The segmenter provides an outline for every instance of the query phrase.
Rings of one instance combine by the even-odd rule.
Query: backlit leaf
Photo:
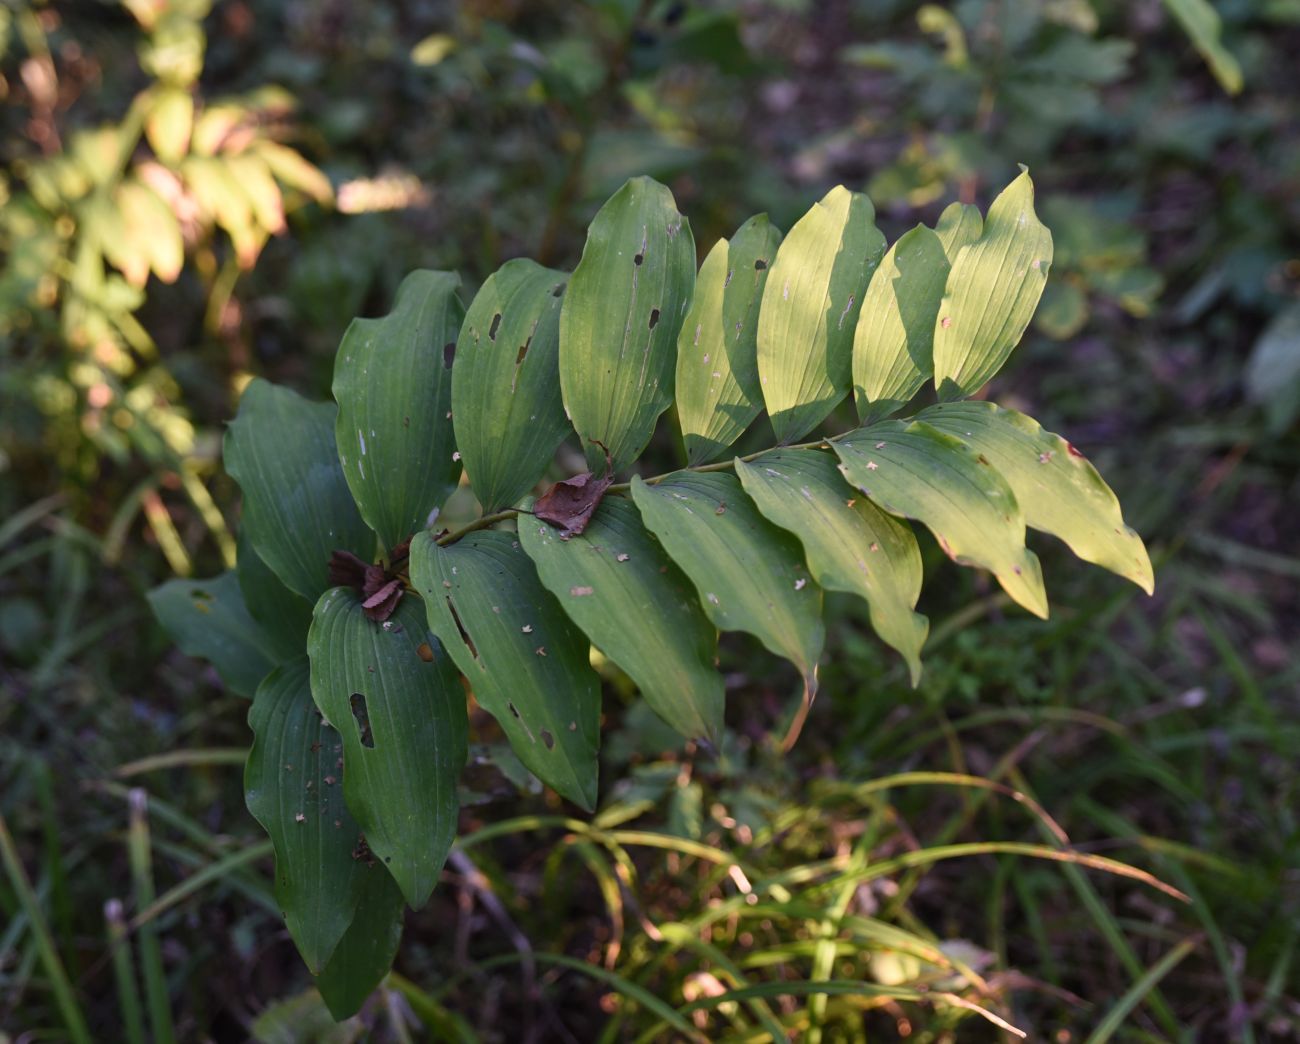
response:
[[[1239,94],[1243,85],[1242,69],[1237,59],[1222,42],[1222,22],[1219,14],[1210,0],[1164,0],[1164,5],[1181,25],[1225,91],[1230,94]]]
[[[695,586],[704,611],[720,630],[743,630],[756,636],[769,650],[791,661],[800,671],[810,698],[817,690],[816,670],[826,633],[821,620],[822,591],[810,578],[797,540],[762,516],[734,475],[720,472],[704,473],[681,471],[653,485],[633,478],[632,495],[645,523]]]
[[[562,540],[561,532],[543,521],[521,518],[519,540],[536,565],[540,579],[591,641],[632,678],[653,710],[686,737],[715,739],[721,732],[724,697],[722,679],[714,668],[718,632],[703,612],[690,583],[644,526],[632,501],[608,495],[583,534]]]
[[[455,834],[458,808],[457,781],[467,756],[467,721],[464,692],[454,665],[428,629],[420,599],[407,593],[390,619],[378,624],[365,617],[359,596],[349,588],[331,588],[316,605],[309,641],[312,692],[318,707],[343,738],[344,792],[347,805],[363,829],[370,849],[395,878],[410,906],[418,908],[426,902],[437,880]]]
[[[939,235],[924,226],[917,226],[900,238],[883,258],[869,285],[854,338],[853,357],[854,390],[859,418],[865,423],[884,418],[906,405],[933,374],[933,337],[936,317],[950,267]]]
[[[928,633],[928,620],[914,611],[922,586],[922,561],[911,527],[878,508],[846,483],[833,455],[817,450],[776,450],[748,463],[737,461],[737,473],[745,489],[768,520],[794,534],[802,543],[812,575],[822,588],[859,595],[867,601],[872,624],[878,635],[906,659],[913,685],[919,681],[921,670],[920,651]]]
[[[1012,598],[1035,615],[1046,618],[1048,610],[1039,561],[1025,546],[1025,519],[1011,487],[987,459],[961,441],[922,422],[885,421],[831,440],[846,479],[883,509],[895,515],[918,520],[929,528],[946,554],[959,563],[989,569]]]
[[[955,202],[945,208],[934,228],[941,242],[950,266],[961,248],[977,241],[981,236],[983,229],[983,218],[977,206]]]
[[[605,449],[612,457],[614,471],[624,469],[638,457],[651,438],[657,419],[672,401],[677,337],[692,296],[695,277],[695,252],[689,224],[677,210],[670,190],[650,178],[639,177],[628,180],[604,205],[589,226],[587,242],[564,299],[560,324],[560,372],[565,408],[586,449],[590,469],[599,473],[605,466]]]
[[[333,549],[348,550],[369,562],[374,554],[374,537],[356,509],[336,453],[334,432],[336,408],[332,403],[312,403],[288,389],[257,379],[250,383],[242,395],[238,414],[225,434],[223,454],[226,470],[239,483],[243,496],[243,527],[259,556],[289,588],[313,602],[327,586],[328,562]]]
[[[589,642],[565,614],[556,598],[540,583],[535,566],[511,533],[485,531],[470,534],[447,548],[438,548],[428,533],[417,535],[411,550],[411,580],[424,599],[429,624],[468,681],[478,702],[497,719],[520,760],[530,771],[570,800],[592,811],[597,799],[597,752],[599,741],[600,683],[589,662]]]
[[[1051,232],[1038,220],[1034,210],[1034,189],[1026,170],[992,202],[979,240],[961,249],[953,260],[934,331],[934,380],[942,399],[955,399],[975,392],[997,373],[1022,336],[1043,291],[1053,256]]]
[[[782,242],[764,290],[757,334],[758,369],[766,406],[779,443],[793,442],[819,424],[851,390],[854,332],[868,283],[886,248],[885,239],[874,224],[874,209],[868,197],[837,186],[799,220]]]
[[[529,259],[510,260],[484,283],[468,309],[460,332],[453,369],[452,403],[456,440],[475,493],[486,513],[508,506],[530,491],[545,472],[561,442],[571,429],[563,410],[559,376],[559,318],[567,274],[542,267]]]
[[[762,409],[763,400],[757,365],[757,320],[764,287],[781,235],[765,215],[758,215],[743,224],[731,241],[719,240],[704,261],[696,281],[695,295],[678,339],[676,374],[676,407],[690,465],[712,461],[735,442]]]
[[[344,474],[363,517],[390,550],[427,525],[430,516],[455,488],[461,469],[455,449],[451,413],[452,359],[464,312],[456,293],[460,277],[450,273],[421,270],[409,274],[399,287],[392,312],[380,319],[353,319],[337,352],[332,392],[339,406],[335,430]]]
[[[1078,557],[1131,580],[1150,595],[1154,585],[1151,562],[1140,536],[1124,524],[1119,502],[1092,464],[1061,436],[1044,430],[1037,421],[1023,414],[985,402],[973,401],[935,405],[918,415],[926,423],[957,438],[987,458],[1010,485],[1030,527],[1051,533],[1064,541]]]

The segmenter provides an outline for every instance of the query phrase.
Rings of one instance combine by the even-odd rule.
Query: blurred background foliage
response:
[[[1005,1034],[962,1005],[978,1004],[1044,1040],[1300,1040],[1300,834],[1295,753],[1300,747],[1300,172],[1300,3],[1290,0],[965,0],[937,5],[898,0],[126,0],[8,1],[0,10],[0,590],[0,1038],[180,1040],[681,1039],[652,1001],[711,1040],[810,1039],[994,1040]],[[511,256],[571,268],[594,208],[630,174],[669,182],[703,250],[759,210],[784,228],[832,183],[869,190],[890,240],[955,198],[984,204],[1020,162],[1030,165],[1056,246],[1055,279],[997,395],[1072,436],[1108,477],[1157,560],[1157,597],[1147,601],[1041,545],[1058,610],[1048,623],[1018,615],[979,577],[947,569],[921,605],[935,622],[923,685],[914,693],[849,602],[834,606],[821,696],[798,748],[782,759],[768,736],[792,710],[799,684],[732,635],[723,644],[732,729],[717,755],[682,749],[608,671],[602,807],[593,824],[573,820],[513,762],[481,715],[459,847],[430,908],[412,915],[395,976],[353,1025],[327,1026],[278,919],[240,785],[247,705],[160,635],[141,593],[172,574],[208,576],[232,561],[236,494],[219,463],[221,427],[254,374],[327,396],[334,349],[350,317],[386,312],[399,279],[413,267],[459,269],[469,292]],[[996,843],[1060,844],[1062,829],[1079,852],[1123,858],[1188,894],[1186,906],[1136,882],[1000,850]],[[810,978],[858,984],[858,991],[808,997]],[[973,775],[1015,790],[1024,805],[964,780]],[[663,437],[652,462],[675,467],[677,450]],[[929,857],[956,843],[975,845],[960,860]]]

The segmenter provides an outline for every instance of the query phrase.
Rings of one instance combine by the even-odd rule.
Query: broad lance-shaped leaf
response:
[[[344,792],[347,805],[363,829],[370,849],[390,871],[411,907],[422,907],[434,887],[456,832],[458,806],[456,783],[467,757],[467,721],[464,693],[453,664],[427,626],[423,605],[410,593],[402,599],[392,617],[380,625],[365,617],[359,597],[349,588],[332,588],[317,603],[308,643],[311,665],[311,687],[317,706],[342,737],[345,763]]]
[[[705,259],[697,278],[694,298],[679,335],[676,371],[676,409],[690,465],[710,462],[731,446],[763,409],[757,363],[757,322],[762,293],[781,235],[763,213],[749,219],[730,242],[720,239]]]
[[[705,615],[687,579],[645,527],[635,506],[624,497],[606,496],[583,534],[562,540],[560,531],[541,521],[521,518],[518,538],[536,565],[541,582],[557,597],[564,610],[596,646],[625,671],[638,686],[651,709],[686,737],[716,740],[722,729],[724,695],[721,677],[714,668],[718,632]]]
[[[1053,256],[1052,235],[1035,215],[1033,183],[1026,170],[992,202],[979,240],[961,249],[954,258],[934,330],[934,381],[942,399],[953,399],[974,393],[996,374],[1020,340],[1041,297]]]
[[[983,218],[977,206],[955,202],[944,209],[935,227],[935,231],[940,240],[950,266],[961,248],[977,241],[983,233]]]
[[[263,630],[264,637],[273,651],[275,663],[283,663],[305,653],[307,636],[312,617],[312,604],[286,587],[257,554],[246,533],[240,533],[236,570],[240,591],[250,614]]]
[[[361,514],[390,550],[427,525],[430,517],[456,487],[460,471],[452,424],[452,364],[464,311],[456,292],[460,280],[454,273],[422,270],[408,274],[398,289],[392,312],[381,318],[352,320],[336,355],[332,392],[339,405],[335,431],[343,470]]]
[[[757,330],[758,369],[767,410],[778,441],[786,444],[800,438],[823,420],[851,390],[854,333],[869,280],[886,249],[886,241],[874,224],[874,209],[868,197],[839,186],[833,189],[801,218],[782,241],[765,287]]]
[[[634,477],[632,484],[633,499],[646,525],[695,586],[706,614],[720,630],[743,630],[756,636],[768,649],[794,663],[803,678],[808,701],[817,692],[816,666],[826,637],[821,618],[822,592],[810,579],[797,540],[762,517],[733,474],[680,471],[652,485]]]
[[[1155,583],[1151,563],[1141,537],[1124,523],[1119,501],[1090,462],[1062,437],[1044,430],[1038,422],[1023,414],[986,402],[975,401],[934,405],[919,415],[926,423],[961,440],[986,457],[1010,485],[1030,527],[1053,534],[1063,540],[1077,556],[1130,580],[1151,595]]]
[[[337,732],[323,721],[312,698],[306,649],[296,659],[277,668],[260,685],[247,719],[255,737],[244,769],[246,807],[272,838],[276,859],[274,892],[296,946],[312,973],[319,975],[351,923],[368,876],[389,876],[382,868],[368,866],[355,855],[361,842],[361,829],[346,807],[343,794],[342,742]]]
[[[336,408],[333,403],[312,403],[290,390],[257,378],[244,390],[237,415],[225,435],[223,453],[226,470],[240,485],[243,495],[243,528],[258,554],[287,587],[314,602],[328,585],[328,562],[334,549],[348,550],[369,562],[374,552],[374,537],[356,509],[336,453],[334,426]]]
[[[403,928],[404,904],[401,889],[381,864],[362,855],[367,868],[355,913],[347,930],[335,949],[331,958],[314,982],[334,1018],[341,1021],[355,1015],[389,972],[397,952]]]
[[[587,242],[564,299],[560,323],[560,375],[565,408],[584,445],[591,471],[603,471],[608,450],[615,470],[622,470],[636,460],[651,438],[658,417],[672,401],[677,337],[692,296],[695,278],[695,250],[689,224],[677,210],[670,190],[650,178],[632,178],[602,206],[589,228]]]
[[[521,762],[541,780],[589,811],[596,807],[601,683],[589,663],[589,642],[564,613],[557,599],[540,583],[535,566],[511,533],[485,531],[470,534],[448,547],[439,548],[428,533],[418,534],[411,547],[411,580],[426,605],[429,625],[469,682],[477,701],[498,720]]]
[[[273,637],[248,613],[235,572],[229,571],[209,580],[172,579],[151,590],[147,597],[155,616],[184,653],[208,660],[233,692],[251,699],[264,678],[281,659],[281,651]]]
[[[919,682],[921,671],[920,651],[929,631],[928,619],[914,610],[921,591],[923,575],[920,552],[910,527],[878,508],[846,483],[832,454],[814,450],[776,450],[747,463],[737,459],[736,470],[746,492],[769,520],[794,534],[801,540],[813,578],[824,588],[858,595],[867,601],[873,627],[884,642],[899,652],[906,660],[913,686]]]
[[[888,252],[877,269],[868,288],[854,338],[853,359],[854,391],[859,418],[865,423],[884,418],[907,404],[933,374],[933,330],[950,265],[938,234],[920,224],[900,238]]]
[[[1039,561],[1025,546],[1025,518],[1009,484],[987,459],[961,441],[922,422],[886,421],[847,434],[831,441],[846,479],[883,509],[897,516],[919,520],[929,528],[946,554],[960,564],[980,566],[992,572],[1012,599],[1034,614],[1046,619],[1048,607]]]
[[[543,267],[528,259],[513,259],[486,280],[465,315],[453,366],[452,403],[456,439],[469,480],[485,512],[490,512],[512,504],[534,487],[552,460],[556,449],[571,429],[563,410],[559,373],[559,321],[567,274]]]

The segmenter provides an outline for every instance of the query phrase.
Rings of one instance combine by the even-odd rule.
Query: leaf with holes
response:
[[[245,532],[239,537],[236,571],[240,590],[248,610],[263,630],[264,638],[273,652],[274,663],[283,663],[304,653],[312,615],[312,604],[286,587],[257,554]]]
[[[352,921],[329,961],[316,979],[316,986],[334,1018],[340,1021],[354,1016],[387,975],[395,958],[402,932],[404,912],[403,892],[382,865],[359,852],[357,857],[366,867],[362,889]]]
[[[453,366],[452,403],[456,439],[469,480],[484,510],[490,512],[511,505],[530,490],[544,474],[559,444],[571,430],[564,412],[559,381],[559,317],[568,274],[541,267],[529,259],[510,260],[484,283],[465,315]]]
[[[671,191],[652,179],[640,177],[629,180],[605,203],[589,227],[586,245],[563,301],[560,325],[560,373],[564,404],[587,453],[590,471],[600,471],[609,452],[615,471],[628,467],[648,444],[659,416],[672,401],[677,336],[692,295],[695,279],[695,250],[689,224],[677,210]]]
[[[545,522],[523,518],[519,530],[520,543],[535,563],[542,584],[556,596],[564,610],[600,650],[622,668],[639,687],[649,706],[688,739],[703,737],[715,742],[721,731],[724,697],[721,677],[714,668],[718,632],[705,615],[687,579],[645,527],[635,506],[624,497],[606,496],[583,534],[567,538]]]
[[[477,701],[497,719],[522,764],[563,796],[591,811],[597,799],[597,756],[600,707],[600,681],[589,665],[589,643],[563,612],[557,599],[540,583],[535,566],[511,534],[499,532],[473,533],[448,548],[439,548],[428,533],[418,535],[411,547],[411,578],[416,589],[424,598],[429,625],[469,682]]]
[[[645,523],[696,588],[704,611],[719,629],[752,633],[770,650],[794,663],[802,676],[808,701],[817,691],[817,665],[826,634],[821,620],[822,592],[809,577],[797,540],[762,516],[733,474],[681,471],[653,484],[633,478],[632,495]]]
[[[914,611],[922,586],[922,560],[911,527],[878,508],[846,483],[832,455],[818,450],[776,450],[749,462],[737,461],[737,473],[745,490],[768,520],[794,534],[802,543],[812,576],[822,588],[858,595],[867,601],[873,627],[884,642],[899,652],[906,660],[913,686],[919,682],[921,671],[920,651],[930,629],[926,617]]]
[[[763,214],[746,221],[731,241],[719,240],[704,261],[697,278],[695,296],[678,339],[675,389],[678,420],[691,466],[714,460],[737,440],[762,410],[762,393],[757,366],[757,321],[764,285],[782,235]]]
[[[854,333],[868,283],[885,250],[886,241],[874,224],[874,209],[868,197],[839,187],[832,190],[800,219],[781,243],[764,289],[757,333],[758,370],[765,403],[778,442],[790,443],[819,425],[851,390]]]
[[[1009,484],[987,459],[959,440],[922,422],[886,421],[834,439],[831,443],[846,478],[880,507],[897,516],[916,519],[929,528],[947,555],[960,564],[988,568],[1015,602],[1044,619],[1048,614],[1047,602],[1038,557],[1026,548],[1024,515]]]
[[[374,552],[374,536],[357,511],[337,457],[334,432],[335,404],[310,402],[288,389],[256,379],[243,391],[238,414],[225,435],[223,454],[226,468],[243,492],[243,529],[260,557],[289,588],[313,602],[327,587],[328,562],[334,549],[348,550],[369,561]]]
[[[392,312],[379,319],[353,319],[337,352],[332,390],[339,407],[335,431],[344,474],[361,513],[389,550],[422,528],[455,488],[461,469],[454,443],[452,419],[452,364],[464,311],[456,293],[460,277],[447,272],[415,271],[406,277],[399,288]]]
[[[312,974],[320,973],[351,923],[365,883],[366,875],[387,873],[380,868],[369,869],[356,855],[362,831],[348,810],[343,797],[343,749],[339,734],[324,722],[312,698],[306,653],[273,671],[259,687],[247,720],[255,737],[244,769],[246,807],[272,838],[276,862],[274,892],[292,938]]]
[[[1062,437],[1045,430],[1034,419],[992,403],[973,401],[932,406],[918,415],[924,422],[961,440],[988,459],[1010,485],[1030,527],[1053,534],[1063,540],[1077,556],[1130,580],[1151,595],[1155,583],[1151,563],[1141,537],[1124,523],[1118,499],[1090,462]]]
[[[939,236],[921,224],[900,238],[883,258],[869,285],[854,338],[853,357],[854,391],[859,419],[865,423],[883,419],[909,403],[933,372],[933,339],[935,320],[950,267]]]
[[[934,381],[942,399],[953,399],[974,393],[994,376],[1019,342],[1042,295],[1053,256],[1051,232],[1038,220],[1034,208],[1034,189],[1027,169],[992,202],[979,239],[959,250],[953,260],[934,330]]]
[[[147,597],[155,616],[183,652],[209,661],[234,693],[251,698],[264,678],[280,660],[280,650],[275,640],[248,611],[235,572],[227,572],[209,580],[172,579],[151,590]]]
[[[370,850],[387,866],[412,908],[422,906],[434,887],[455,834],[458,806],[456,785],[467,756],[467,722],[464,693],[452,661],[429,630],[420,600],[408,594],[382,625],[366,618],[359,596],[349,588],[333,588],[317,603],[308,642],[312,691],[318,707],[343,738],[345,766],[344,791],[347,804],[364,831]]]

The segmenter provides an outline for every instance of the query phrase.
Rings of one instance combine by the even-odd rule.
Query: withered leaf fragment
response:
[[[388,573],[379,565],[367,564],[352,553],[342,550],[335,550],[331,556],[329,567],[329,581],[332,586],[347,586],[358,592],[364,598],[363,611],[368,618],[376,622],[384,622],[391,617],[403,593],[402,581]]]
[[[535,516],[552,525],[563,529],[567,534],[576,535],[583,532],[613,479],[613,474],[607,471],[603,477],[597,478],[589,472],[556,483],[536,501],[533,510]]]

